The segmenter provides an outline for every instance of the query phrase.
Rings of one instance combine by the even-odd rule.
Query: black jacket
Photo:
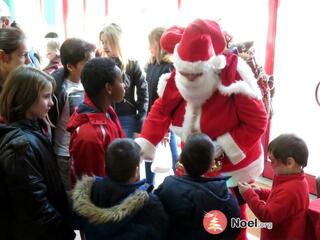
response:
[[[138,124],[135,132],[140,132],[145,118],[147,113],[148,107],[148,89],[146,80],[145,76],[136,60],[129,60],[128,65],[126,68],[126,71],[123,76],[123,80],[125,84],[125,93],[124,100],[120,103],[116,103],[114,107],[116,112],[118,116],[136,115]],[[116,59],[115,60],[116,62],[120,62]]]
[[[8,125],[0,124],[0,214],[0,239],[13,240],[41,240],[45,239],[56,240],[62,240],[74,239],[74,233],[71,228],[68,220],[69,214],[69,208],[66,194],[60,178],[50,141],[42,132],[41,127],[38,121],[30,121],[24,120]]]
[[[65,80],[65,71],[64,67],[61,68],[53,72],[51,75],[55,80],[56,85],[55,90],[53,97],[54,106],[50,109],[49,114],[50,121],[55,125],[56,125],[59,119],[64,107],[67,97],[67,93],[64,88],[63,84]]]
[[[164,182],[155,190],[155,194],[158,195],[164,206],[169,216],[170,222],[168,237],[167,239],[181,240],[208,239],[235,239],[241,229],[231,228],[230,218],[240,218],[240,212],[238,203],[228,190],[226,183],[225,178],[193,178],[186,176],[180,177],[174,176],[170,176],[165,178]],[[212,210],[218,210],[224,213],[227,219],[227,225],[225,230],[221,233],[216,235],[210,234],[204,229],[203,220],[205,213],[209,212]]]
[[[81,216],[80,227],[84,232],[86,236],[86,240],[100,240],[104,239],[121,240],[152,240],[163,239],[167,229],[167,216],[160,201],[157,196],[148,192],[144,185],[145,180],[134,184],[123,184],[115,182],[106,177],[97,179],[93,177],[83,177],[82,181],[78,181],[74,189],[73,194],[74,210]]]
[[[148,84],[149,102],[148,112],[149,112],[155,100],[159,97],[157,93],[157,90],[159,79],[163,74],[171,72],[173,69],[173,64],[171,63],[162,62],[161,64],[155,63],[153,64],[151,63],[147,65],[146,74],[146,80]]]

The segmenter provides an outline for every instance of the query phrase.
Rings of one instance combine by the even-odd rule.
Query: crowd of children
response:
[[[122,30],[116,23],[104,25],[99,37],[102,44],[102,50],[81,39],[74,38],[66,39],[60,47],[58,36],[53,33],[46,35],[48,64],[42,71],[31,66],[23,30],[3,25],[0,31],[0,231],[0,239],[16,240],[23,239],[39,239],[66,240],[75,238],[74,230],[80,230],[84,239],[243,239],[241,228],[232,226],[233,220],[242,218],[240,206],[246,202],[259,221],[272,223],[272,229],[261,229],[261,239],[306,239],[306,218],[309,201],[309,189],[303,170],[308,160],[308,150],[304,140],[292,134],[283,134],[273,140],[268,147],[269,157],[275,174],[272,189],[261,189],[253,182],[238,182],[238,187],[233,186],[232,192],[227,184],[228,176],[207,176],[217,168],[217,156],[224,156],[221,147],[208,135],[197,131],[191,132],[185,140],[179,159],[174,132],[167,132],[171,137],[174,170],[177,159],[185,175],[180,176],[168,176],[157,189],[153,189],[154,177],[150,170],[151,163],[146,164],[147,180],[140,179],[140,165],[144,151],[133,139],[139,134],[148,111],[161,93],[157,89],[159,79],[162,74],[174,71],[170,55],[161,48],[160,40],[165,28],[155,28],[149,35],[151,59],[146,68],[146,76],[136,60],[125,58],[120,45]],[[219,211],[226,217],[226,226],[214,235],[203,224],[205,214],[213,210]],[[194,81],[203,73],[180,73]],[[217,229],[221,228],[220,222],[214,222]]]

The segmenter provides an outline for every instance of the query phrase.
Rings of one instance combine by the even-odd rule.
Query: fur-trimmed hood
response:
[[[91,200],[91,190],[93,185],[96,180],[95,177],[84,176],[76,185],[72,194],[73,206],[74,210],[81,216],[87,219],[90,223],[94,224],[117,223],[124,220],[138,212],[148,202],[149,198],[148,192],[138,189],[128,196],[122,200],[119,204],[112,206],[108,208],[102,208],[95,205]]]

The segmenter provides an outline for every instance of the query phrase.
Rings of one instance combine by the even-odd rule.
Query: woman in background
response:
[[[70,226],[68,201],[59,173],[50,139],[50,134],[47,116],[49,109],[53,106],[52,95],[54,84],[54,79],[45,73],[31,67],[25,67],[21,66],[12,72],[5,83],[0,100],[0,114],[8,124],[0,124],[0,203],[0,239],[25,239],[40,240],[44,239],[55,240],[68,240],[74,239],[74,232]]]
[[[134,138],[136,133],[140,133],[142,125],[147,113],[148,105],[148,96],[147,83],[144,75],[137,61],[133,59],[126,59],[122,51],[120,41],[121,41],[122,29],[115,22],[108,25],[105,25],[100,33],[99,38],[102,44],[103,49],[98,54],[97,56],[113,58],[118,66],[122,70],[123,81],[125,85],[125,95],[124,100],[120,103],[115,103],[115,110],[119,118],[121,124],[128,138]]]
[[[160,39],[165,29],[161,27],[157,27],[150,32],[149,37],[149,48],[151,55],[149,62],[146,68],[146,78],[148,85],[149,101],[149,105],[148,112],[149,112],[154,102],[158,97],[157,89],[158,85],[159,79],[163,74],[169,73],[173,70],[173,65],[171,59],[171,55],[161,48]],[[173,169],[175,172],[175,167],[178,157],[178,152],[176,136],[173,131],[168,132],[169,140],[172,157]],[[145,162],[146,177],[149,184],[154,184],[154,174],[151,170],[151,166],[152,162]]]
[[[25,64],[29,64],[30,60],[28,56],[28,50],[26,44],[26,38],[23,32],[16,28],[2,28],[0,31],[0,92],[5,81],[10,72],[19,66]]]

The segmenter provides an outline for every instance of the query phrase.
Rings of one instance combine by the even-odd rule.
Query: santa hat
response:
[[[173,52],[174,61],[174,65],[177,70],[188,73],[202,73],[207,71],[211,68],[216,69],[223,69],[226,64],[225,56],[222,54],[226,46],[224,37],[218,24],[214,21],[210,20],[197,19],[189,24],[185,29],[177,26],[170,28],[162,35],[161,42],[161,46],[167,51],[171,53]]]

